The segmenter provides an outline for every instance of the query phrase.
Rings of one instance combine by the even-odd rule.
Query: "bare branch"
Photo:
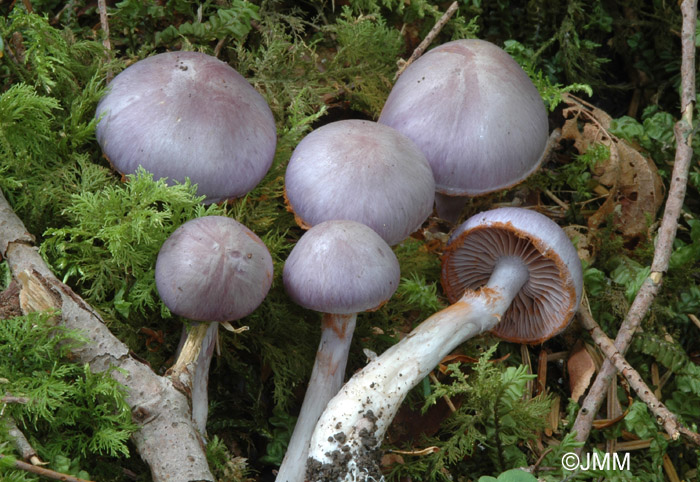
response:
[[[454,1],[440,19],[436,23],[420,44],[414,50],[412,54],[407,61],[399,60],[399,68],[395,76],[395,79],[399,77],[407,67],[421,56],[445,25],[458,9],[458,2]]]
[[[700,445],[700,435],[680,425],[675,415],[661,402],[657,399],[653,392],[643,380],[639,374],[626,360],[603,331],[590,313],[586,302],[586,306],[582,306],[578,313],[579,319],[583,327],[588,330],[597,345],[609,360],[613,362],[614,366],[627,380],[640,399],[644,401],[668,434],[673,440],[677,440],[681,434],[697,445]]]
[[[36,452],[24,435],[17,426],[15,421],[10,417],[6,417],[6,426],[9,437],[13,442],[16,450],[17,450],[24,461],[30,460],[34,466],[42,463]]]
[[[677,229],[677,225],[685,196],[689,169],[692,156],[691,140],[692,116],[695,100],[695,32],[697,13],[697,0],[685,0],[680,4],[683,17],[682,36],[681,97],[682,119],[675,124],[676,151],[671,183],[658,236],[650,275],[644,282],[637,294],[615,340],[615,347],[619,353],[624,355],[634,334],[650,307],[661,286],[663,275],[667,269]],[[617,371],[611,360],[606,360],[583,403],[573,426],[577,441],[586,441],[589,435],[593,420],[600,407],[608,386]]]
[[[109,26],[106,4],[106,0],[97,0],[99,14],[101,27],[104,37],[102,42],[105,49],[107,61],[111,60],[112,53],[111,46]],[[113,73],[110,69],[107,73],[107,82],[112,81]]]
[[[33,465],[16,459],[13,463],[15,468],[54,480],[58,480],[68,482],[91,482],[84,479],[80,479],[76,477]],[[0,454],[0,459],[1,459],[7,456]]]
[[[9,395],[4,396],[0,398],[0,403],[4,404],[11,403],[15,403],[24,404],[29,403],[29,399],[25,397],[17,397]]]
[[[140,425],[140,429],[132,437],[138,451],[151,469],[154,482],[184,482],[194,480],[213,481],[198,434],[192,423],[189,402],[184,394],[175,389],[171,379],[157,376],[148,366],[132,357],[127,346],[117,339],[107,328],[97,312],[69,288],[54,276],[39,254],[37,249],[29,244],[30,237],[21,221],[14,213],[0,191],[0,253],[8,262],[13,275],[21,283],[20,304],[24,313],[33,310],[59,309],[61,314],[55,322],[70,329],[81,331],[88,340],[87,344],[75,350],[73,354],[80,363],[88,363],[93,371],[102,372],[114,366],[120,369],[110,371],[111,375],[128,389],[127,402],[131,408],[134,421]]]

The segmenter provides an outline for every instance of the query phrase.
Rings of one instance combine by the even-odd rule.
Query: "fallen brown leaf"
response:
[[[616,228],[627,239],[637,238],[647,232],[649,223],[654,220],[663,200],[663,184],[653,161],[625,141],[609,133],[612,119],[606,112],[570,95],[566,95],[565,100],[569,106],[563,110],[566,120],[562,128],[562,139],[573,141],[573,147],[580,153],[586,152],[590,146],[599,143],[608,147],[610,152],[609,158],[595,166],[592,173],[595,180],[606,188],[607,198],[595,213],[588,218],[589,228],[597,228],[612,215]]]
[[[547,425],[544,430],[544,432],[547,437],[551,437],[553,433],[558,432],[558,428],[561,416],[560,417],[560,412],[561,398],[558,394],[553,397],[551,408],[547,418]]]
[[[572,352],[567,362],[567,366],[572,399],[577,400],[583,395],[590,384],[592,376],[595,372],[595,362],[586,349],[583,342],[579,340],[574,347]]]

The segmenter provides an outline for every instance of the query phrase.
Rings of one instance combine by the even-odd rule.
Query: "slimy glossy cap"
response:
[[[393,127],[414,141],[426,156],[433,170],[438,192],[452,196],[479,195],[510,187],[522,181],[539,166],[548,138],[548,121],[546,109],[537,90],[521,67],[503,50],[487,41],[471,39],[448,42],[429,51],[408,67],[396,82],[385,104],[378,122]]]
[[[324,125],[307,135],[294,150],[286,171],[285,190],[287,200],[302,227],[310,227],[327,220],[342,219],[357,221],[373,228],[390,246],[399,243],[420,227],[432,211],[435,183],[431,169],[424,155],[409,139],[390,127],[366,120],[344,120]]]

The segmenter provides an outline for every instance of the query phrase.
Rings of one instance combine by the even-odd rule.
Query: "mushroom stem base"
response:
[[[192,418],[201,436],[204,437],[206,432],[206,423],[208,415],[208,374],[218,334],[219,322],[198,323],[190,328],[185,341],[176,362],[169,371],[169,375],[176,385],[189,396],[192,401]]]
[[[318,421],[311,440],[307,468],[306,479],[312,481],[362,480],[382,477],[377,465],[380,454],[379,447],[384,435],[406,395],[416,385],[449,353],[466,340],[492,328],[498,323],[518,290],[527,279],[521,276],[514,280],[520,286],[504,288],[501,281],[508,271],[507,262],[501,274],[490,281],[489,285],[476,292],[468,290],[459,301],[427,319],[402,340],[367,365],[350,379],[330,402]]]

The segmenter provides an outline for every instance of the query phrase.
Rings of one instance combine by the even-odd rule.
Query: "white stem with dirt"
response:
[[[519,258],[508,256],[499,260],[486,286],[477,291],[468,290],[459,301],[428,318],[403,339],[367,365],[350,379],[330,402],[320,418],[312,435],[308,460],[306,479],[311,481],[364,480],[374,476],[378,481],[381,475],[376,465],[379,447],[386,431],[408,392],[433,370],[444,357],[466,340],[491,329],[498,323],[516,295],[529,278],[527,269]]]

